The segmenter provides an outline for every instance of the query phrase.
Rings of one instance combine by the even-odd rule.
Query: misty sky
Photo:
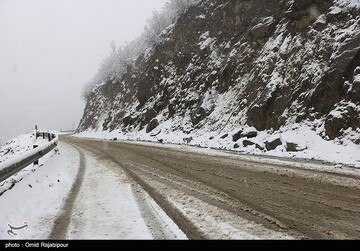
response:
[[[0,0],[0,143],[18,135],[32,130],[35,124],[44,129],[70,129],[77,126],[81,118],[85,104],[81,99],[81,90],[83,85],[94,77],[102,60],[109,54],[109,43],[113,40],[119,45],[132,40],[141,34],[148,18],[154,9],[159,10],[165,5],[166,0]]]

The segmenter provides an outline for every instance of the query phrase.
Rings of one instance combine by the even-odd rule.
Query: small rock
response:
[[[186,137],[188,138],[183,138],[183,140],[185,143],[189,143],[194,139],[191,137]]]
[[[159,144],[160,143],[163,143],[164,140],[162,139],[158,139]]]
[[[296,152],[300,151],[298,144],[290,142],[286,142],[286,150],[289,152]]]
[[[229,136],[228,135],[228,134],[225,134],[219,138],[224,139]]]
[[[32,185],[28,184],[29,187],[32,188]]]
[[[235,142],[239,139],[240,139],[242,134],[242,130],[239,131],[232,136],[233,142]]]
[[[253,138],[257,137],[258,133],[255,131],[251,131],[243,134],[241,135],[248,138]]]
[[[262,151],[265,149],[258,144],[255,144],[255,148],[256,148]]]
[[[235,150],[236,149],[240,147],[237,143],[235,144],[234,145]]]
[[[334,168],[338,168],[342,169],[343,165],[339,164],[338,164],[334,166],[336,167]]]
[[[209,140],[213,140],[214,138],[212,135],[209,139]]]
[[[255,145],[255,143],[251,141],[247,140],[244,140],[243,142],[243,146],[246,147],[251,145]]]

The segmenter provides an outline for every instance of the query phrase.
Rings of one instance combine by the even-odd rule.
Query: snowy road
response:
[[[80,159],[80,165],[76,179],[67,199],[64,204],[62,212],[57,218],[49,238],[52,239],[186,239],[186,237],[182,232],[140,186],[135,183],[127,176],[125,172],[109,161],[101,154],[95,154],[85,150],[74,147],[79,151]]]
[[[183,231],[190,239],[286,239],[290,238],[331,239],[360,239],[360,176],[354,171],[335,172],[323,167],[324,171],[307,168],[305,163],[304,168],[250,159],[235,155],[228,154],[210,155],[181,149],[160,147],[120,142],[82,140],[74,138],[63,138],[62,140],[83,149],[87,157],[89,153],[99,158],[98,163],[111,165],[113,173],[126,173],[146,190]],[[91,175],[106,180],[87,180],[90,192],[96,192],[96,187],[100,184],[113,185],[110,175],[103,176],[101,164]],[[94,215],[83,215],[87,219],[93,219]],[[102,198],[104,204],[109,203],[110,199]],[[85,200],[83,208],[87,208]],[[74,208],[75,212],[82,210]],[[147,238],[147,232],[142,236]]]

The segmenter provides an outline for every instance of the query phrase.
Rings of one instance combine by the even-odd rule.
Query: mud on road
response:
[[[78,139],[64,136],[61,140],[87,150],[97,153],[101,152],[107,159],[126,171],[133,179],[137,181],[178,225],[190,239],[223,239],[246,238],[277,239],[285,238],[306,239],[360,239],[360,177],[355,175],[344,175],[322,171],[304,169],[258,161],[245,160],[239,155],[218,156],[186,151],[179,149],[152,146],[123,142],[97,141]]]

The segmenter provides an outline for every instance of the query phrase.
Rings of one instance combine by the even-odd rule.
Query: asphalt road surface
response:
[[[86,140],[69,137],[60,137],[61,140],[72,145],[92,152],[114,163],[122,169],[148,193],[177,224],[190,239],[202,239],[229,238],[229,236],[216,234],[216,226],[202,224],[200,219],[210,218],[217,219],[231,215],[235,222],[237,218],[256,223],[271,231],[284,233],[296,239],[360,239],[360,177],[355,175],[305,169],[290,166],[273,164],[258,160],[254,161],[246,160],[239,155],[219,156],[205,154],[181,149],[152,146],[125,142]],[[177,206],[176,198],[184,198],[181,207]],[[193,213],[199,212],[199,220],[194,220]],[[266,233],[257,235],[266,239]],[[188,211],[180,209],[186,207]]]

